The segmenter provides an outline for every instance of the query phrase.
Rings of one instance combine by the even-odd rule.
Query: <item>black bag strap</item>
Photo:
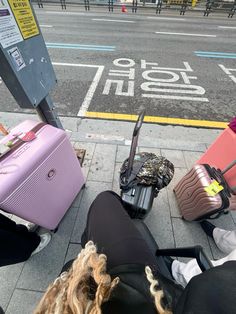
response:
[[[140,160],[141,161],[134,164],[133,164],[131,172],[129,177],[128,178],[127,180],[125,177],[125,182],[120,181],[120,186],[123,188],[129,188],[133,186],[132,181],[133,183],[137,175],[143,166],[146,161],[150,158],[149,156],[145,156]]]

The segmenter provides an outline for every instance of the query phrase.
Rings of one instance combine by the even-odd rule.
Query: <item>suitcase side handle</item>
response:
[[[144,119],[145,113],[145,109],[141,111],[141,112],[139,115],[134,128],[132,140],[129,157],[128,160],[128,164],[125,178],[125,182],[127,183],[129,178],[132,171],[133,163],[136,152],[136,148],[137,146],[139,133]]]

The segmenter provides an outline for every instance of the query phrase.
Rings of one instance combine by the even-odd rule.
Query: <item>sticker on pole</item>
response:
[[[8,0],[13,13],[22,35],[24,39],[26,39],[39,35],[39,30],[34,16],[29,2],[28,0]]]
[[[10,56],[17,71],[19,71],[26,66],[26,65],[20,52],[18,48],[16,47],[10,49],[9,48],[8,53]]]
[[[0,0],[0,43],[4,49],[5,48],[6,48],[13,45],[23,41],[23,38],[14,17],[7,0]]]

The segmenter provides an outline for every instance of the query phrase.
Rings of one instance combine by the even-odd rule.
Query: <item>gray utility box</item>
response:
[[[47,97],[50,91],[56,85],[56,78],[45,43],[38,24],[36,17],[29,1],[27,0],[0,0],[0,75],[8,88],[21,108],[35,108]]]

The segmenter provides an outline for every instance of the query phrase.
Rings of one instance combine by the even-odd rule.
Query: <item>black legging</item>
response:
[[[127,264],[135,264],[148,265],[154,269],[156,266],[156,259],[154,255],[151,251],[142,235],[138,231],[133,222],[125,210],[118,195],[111,191],[105,191],[98,195],[90,207],[87,219],[87,226],[82,236],[81,243],[83,247],[90,239],[96,244],[99,253],[104,253],[107,257],[107,268],[108,270],[116,266]]]
[[[29,232],[25,225],[18,225],[13,221],[0,213],[0,266],[4,266],[21,262],[26,261],[39,244],[40,242],[40,237],[34,232]]]

